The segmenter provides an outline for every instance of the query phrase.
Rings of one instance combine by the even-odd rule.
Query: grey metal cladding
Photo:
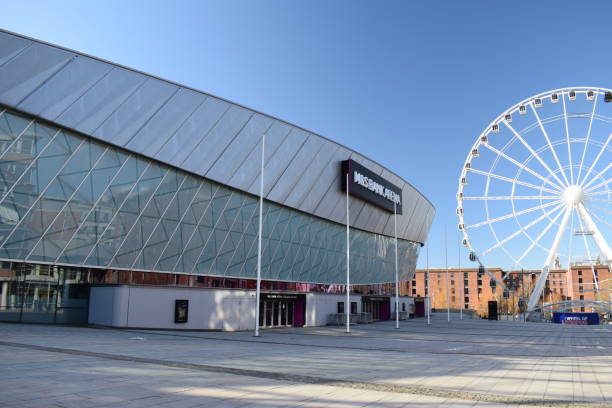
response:
[[[119,68],[113,68],[108,74],[104,76],[98,81],[80,97],[66,110],[56,118],[51,119],[60,124],[72,128],[87,134],[92,135],[97,128],[145,81],[146,77],[125,69]]]
[[[206,174],[208,171],[251,118],[255,114],[251,111],[237,106],[231,106],[230,108],[199,144],[195,147],[191,153],[182,164],[181,167],[199,174]]]
[[[248,155],[246,159],[241,163],[239,168],[230,178],[228,184],[246,192],[259,178],[261,162],[261,138],[258,138],[257,143]],[[283,141],[292,130],[293,128],[287,124],[275,120],[266,134],[265,156],[264,161],[267,162],[274,154]]]
[[[266,132],[265,179],[265,194],[267,199],[338,223],[345,223],[345,197],[340,188],[340,161],[351,158],[402,188],[403,192],[404,213],[398,217],[398,233],[401,238],[422,242],[427,235],[435,211],[430,203],[410,184],[371,160],[345,147],[295,126],[269,116],[207,94],[108,62],[0,30],[0,103],[120,146],[138,154],[155,159],[252,194],[259,194],[261,135]],[[355,228],[388,235],[394,233],[391,213],[355,198],[351,202],[351,222]]]
[[[119,146],[124,146],[142,127],[168,100],[179,88],[164,82],[148,79],[139,87],[97,128],[93,134],[94,137],[107,141]]]
[[[33,42],[24,38],[0,32],[0,67],[12,59],[29,46],[33,44]]]
[[[228,103],[209,97],[196,110],[181,126],[160,149],[155,155],[155,158],[167,163],[180,167],[184,160],[195,147],[208,133],[227,110],[230,106]]]
[[[112,66],[97,62],[89,58],[81,57],[76,57],[73,61],[33,92],[23,101],[18,105],[18,109],[22,110],[35,115],[47,118],[56,118],[74,102],[79,97],[88,89],[112,69]]]
[[[265,159],[264,174],[264,193],[266,197],[282,175],[304,143],[310,134],[300,128],[294,128],[284,139],[270,157]],[[259,190],[259,184],[256,179],[249,188],[248,191],[254,194],[258,194]]]
[[[315,177],[313,181],[316,182],[311,185],[309,190],[305,191],[304,197],[302,201],[299,205],[299,209],[308,213],[314,213],[320,203],[330,188],[338,187],[340,168],[339,163],[350,156],[350,151],[343,147],[338,145],[334,148],[326,143],[326,147],[321,151],[332,151],[332,157],[325,163],[321,162],[323,165],[319,168],[314,168],[310,170]]]
[[[206,98],[206,96],[188,89],[181,88],[155,114],[124,146],[130,150],[142,152],[148,156],[153,157],[160,149],[168,139]]]
[[[58,49],[38,44],[33,44],[5,64],[0,71],[0,102],[10,106],[16,106],[26,97],[45,81],[59,70],[64,65],[70,61],[75,55]]]
[[[313,165],[314,159],[324,143],[322,139],[316,136],[309,134],[307,139],[286,168],[284,172],[278,179],[276,183],[268,194],[268,199],[278,202],[281,202],[291,207],[297,207],[297,203],[290,203],[287,199],[292,191],[297,191],[299,187],[297,186],[302,179],[308,179],[312,180],[313,176],[309,170],[311,168],[318,168]]]
[[[315,155],[308,161],[308,167],[298,179],[283,202],[287,205],[294,208],[299,208],[304,212],[304,204],[308,196],[314,193],[316,187],[320,181],[322,171],[329,166],[332,159],[339,147],[330,146],[319,138],[312,138],[319,141],[319,148]]]
[[[233,140],[227,147],[208,171],[205,177],[215,180],[222,181],[227,183],[231,178],[240,168],[257,145],[258,146],[261,139],[261,135],[267,132],[274,123],[272,119],[263,115],[256,113],[247,123]]]

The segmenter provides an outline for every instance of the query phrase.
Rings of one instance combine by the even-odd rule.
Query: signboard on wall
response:
[[[397,214],[402,214],[402,189],[393,184],[355,161],[350,159],[342,162],[341,171],[341,188],[345,193],[347,187],[346,176],[348,173],[348,184],[349,194],[357,197],[386,210],[392,213],[397,210]]]
[[[187,323],[188,319],[188,309],[189,301],[186,299],[176,299],[175,302],[175,320],[174,318],[175,323]]]

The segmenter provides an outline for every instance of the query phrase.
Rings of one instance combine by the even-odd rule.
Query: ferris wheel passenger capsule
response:
[[[537,98],[534,100],[534,104],[536,108],[538,108],[542,106],[542,102],[541,98]]]
[[[526,106],[524,105],[520,105],[519,108],[519,114],[523,115],[526,114]]]
[[[604,93],[604,102],[608,103],[611,102],[612,102],[612,92],[608,91]]]
[[[472,157],[478,157],[479,155],[478,150],[476,147],[474,150],[473,148],[471,153]]]
[[[463,199],[463,194],[462,192],[458,192],[457,195],[457,199],[459,200]]]
[[[587,90],[586,96],[587,100],[593,100],[594,98],[594,91],[590,90],[588,92]]]
[[[559,99],[559,98],[558,94],[554,93],[551,96],[551,102],[553,103],[557,103]]]
[[[486,135],[482,135],[480,139],[481,142],[485,144],[488,143],[488,137]]]
[[[463,215],[464,211],[463,213],[463,209],[462,207],[458,207],[456,210],[456,214],[459,215]]]
[[[576,99],[576,92],[572,90],[572,91],[569,92],[569,99],[573,101],[574,100]]]
[[[458,224],[458,227],[459,231],[463,231],[465,229],[465,225],[463,223],[459,223],[461,224]]]
[[[498,124],[494,124],[493,126],[492,124],[492,132],[495,133],[499,133],[499,126]]]
[[[461,185],[465,185],[463,186],[467,185],[467,179],[466,177],[462,177],[460,183],[461,181]]]
[[[512,122],[512,118],[511,114],[507,114],[504,117],[504,119],[507,123],[511,123]]]
[[[469,241],[468,239],[464,239],[462,240],[462,244],[464,247],[468,247],[469,245]]]

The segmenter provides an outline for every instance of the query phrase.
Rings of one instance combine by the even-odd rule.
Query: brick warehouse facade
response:
[[[487,305],[489,300],[498,300],[501,312],[515,314],[519,312],[519,298],[527,299],[538,278],[541,271],[535,270],[511,271],[506,278],[506,286],[517,289],[505,293],[487,274],[481,274],[477,268],[449,268],[448,273],[448,284],[451,309],[469,309],[477,311],[481,316],[486,314]],[[568,300],[603,300],[610,301],[612,285],[612,274],[606,266],[599,265],[593,268],[589,266],[573,266],[570,271],[564,270],[554,270],[549,273],[543,294],[545,304]],[[447,305],[447,269],[429,269],[430,274],[429,283],[426,279],[426,270],[417,270],[413,280],[404,282],[401,294],[418,297],[426,297],[430,296],[433,308],[445,309]],[[488,270],[500,281],[506,273],[502,270],[493,268]],[[596,291],[594,273],[597,277],[600,291]],[[591,310],[587,307],[573,309],[577,312]]]

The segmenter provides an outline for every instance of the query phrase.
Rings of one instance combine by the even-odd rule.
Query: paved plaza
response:
[[[0,407],[7,407],[224,407],[487,407],[516,406],[587,407],[612,406],[612,326],[588,326],[582,327],[516,322],[491,322],[453,317],[451,323],[446,323],[446,315],[435,315],[429,328],[424,318],[402,322],[398,331],[392,321],[353,326],[351,334],[346,334],[343,327],[323,327],[265,330],[258,339],[249,332],[218,332],[126,330],[17,324],[0,324]]]

